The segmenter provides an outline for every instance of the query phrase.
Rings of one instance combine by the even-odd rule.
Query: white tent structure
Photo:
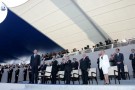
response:
[[[30,24],[36,28],[41,32],[57,43],[64,48],[70,50],[74,48],[80,49],[85,46],[88,45],[92,46],[97,43],[101,41],[104,42],[104,40],[108,38],[113,39],[119,39],[119,40],[132,38],[135,37],[135,0],[29,0],[29,1],[20,6],[8,8],[11,10]]]

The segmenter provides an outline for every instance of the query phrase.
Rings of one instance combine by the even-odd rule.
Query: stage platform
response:
[[[121,80],[121,84],[118,84],[118,81],[116,85],[114,82],[114,80],[111,80],[111,84],[110,85],[106,85],[102,84],[105,82],[103,81],[98,80],[99,84],[97,85],[95,81],[94,82],[93,84],[86,85],[82,85],[77,82],[76,82],[74,86],[71,81],[71,85],[66,85],[62,83],[64,82],[61,82],[61,84],[54,85],[48,84],[26,84],[29,82],[21,82],[17,84],[11,83],[0,83],[0,90],[135,90],[135,79],[133,78],[130,79],[132,80]]]
[[[0,86],[0,90],[135,90],[135,85],[46,85],[36,84],[38,85],[32,84],[13,84],[1,83]]]

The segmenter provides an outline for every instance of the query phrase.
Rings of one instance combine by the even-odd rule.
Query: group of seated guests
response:
[[[94,51],[98,51],[104,49],[108,49],[112,47],[107,45],[115,44],[113,45],[116,47],[117,47],[118,39],[112,41],[108,38],[108,39],[104,41],[106,42],[100,42],[97,44],[93,46],[92,45],[92,49],[88,44],[86,47],[80,49],[82,50],[78,50],[77,48],[74,48],[70,53],[68,49],[57,52],[53,52],[44,54],[42,54],[42,59],[44,60],[48,60],[52,59],[53,56],[56,56],[56,58],[61,58],[66,54],[73,53],[71,52],[76,52],[81,53],[81,51],[90,50],[90,52]]]
[[[80,53],[82,51],[86,50],[90,50],[90,52],[94,51],[98,51],[104,49],[108,49],[112,47],[109,45],[113,44],[115,48],[116,46],[117,48],[117,45],[119,41],[118,39],[112,41],[112,40],[108,38],[108,39],[104,41],[106,42],[100,42],[93,46],[92,47],[92,48],[88,45],[83,48],[81,48],[81,50],[76,49],[78,48],[73,48],[73,49],[70,53],[68,49],[56,52],[46,53],[47,54],[42,54],[42,59],[47,60],[53,59],[51,58],[54,56],[56,56],[56,58],[61,58],[65,55],[64,54],[72,53],[73,52],[79,52]]]
[[[57,58],[62,58],[64,55],[65,54],[69,53],[68,49],[64,50],[58,52],[54,52],[43,54],[42,53],[42,58],[41,56],[42,60],[51,60],[53,57],[54,56]]]

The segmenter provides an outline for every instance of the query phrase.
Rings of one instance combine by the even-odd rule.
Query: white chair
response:
[[[42,71],[38,71],[38,78],[41,79],[41,77],[45,76],[41,74],[44,72]]]
[[[92,80],[92,84],[93,84],[93,80],[94,78],[96,82],[98,85],[97,76],[97,72],[96,68],[90,68],[90,70],[88,72],[89,83],[90,85],[90,80]]]
[[[74,81],[78,81],[80,85],[80,79],[79,70],[73,70],[71,73],[71,79],[74,85]]]
[[[59,82],[60,85],[60,81],[64,81],[65,84],[64,73],[66,72],[62,71],[58,71],[57,75],[58,77],[57,78]]]
[[[47,66],[45,72],[44,76],[47,81],[51,80],[51,76],[52,66]]]
[[[109,82],[111,77],[111,79],[114,78],[115,80],[115,85],[116,83],[116,79],[118,76],[118,71],[117,66],[113,66],[109,67],[108,73],[109,77]],[[118,80],[118,81],[120,85],[120,80]]]
[[[124,70],[126,78],[129,78],[130,81],[130,77],[128,67],[127,65],[124,65]]]
[[[41,80],[43,79],[44,81],[44,71],[38,71],[38,79],[39,79],[38,83],[42,83],[45,82]]]
[[[51,75],[52,66],[47,66],[45,72],[45,76],[46,76],[50,77]]]

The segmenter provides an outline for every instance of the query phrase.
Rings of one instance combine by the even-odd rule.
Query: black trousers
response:
[[[71,76],[71,71],[65,70],[64,78],[65,77],[66,84],[70,84]]]
[[[28,73],[24,74],[24,81],[26,81],[27,74]]]
[[[2,74],[0,74],[0,81],[1,83],[2,75]]]
[[[32,72],[29,72],[29,83],[32,83]]]
[[[81,70],[82,74],[82,78],[83,84],[88,84],[88,71],[86,70]]]
[[[134,74],[135,72],[135,61],[132,61],[132,66]]]
[[[8,74],[8,81],[6,82],[11,83],[12,75],[13,74]]]
[[[57,71],[56,73],[55,71],[51,73],[52,77],[51,82],[52,84],[56,84],[56,77]]]
[[[32,76],[31,81],[34,85],[34,83],[37,84],[38,82],[38,67],[32,67]]]
[[[124,66],[124,64],[117,64],[118,70],[118,79],[122,79],[120,78],[125,79]],[[120,71],[121,71],[121,72],[120,73]]]
[[[99,68],[98,67],[99,71],[100,80],[104,80],[103,70]]]
[[[18,75],[15,75],[15,83],[18,83]]]
[[[41,83],[43,84],[47,83],[46,79],[47,78],[43,76],[42,78],[41,76]],[[40,74],[43,75],[45,74]]]

